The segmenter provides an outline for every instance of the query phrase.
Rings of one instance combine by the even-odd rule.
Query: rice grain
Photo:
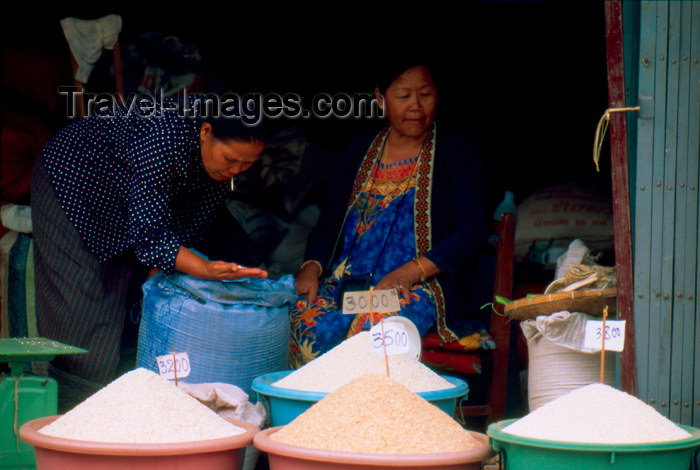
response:
[[[349,338],[334,348],[272,384],[277,387],[295,390],[328,393],[335,391],[341,386],[365,374],[372,373],[386,375],[386,366],[384,357],[375,355],[371,350],[370,345],[371,338],[369,332],[364,331]],[[453,385],[426,366],[407,354],[388,355],[390,377],[405,386],[410,390],[417,393],[450,389]]]
[[[196,441],[228,437],[244,433],[245,429],[232,424],[188,394],[157,374],[142,368],[138,368],[121,376],[51,423],[41,428],[38,432],[50,436],[96,442],[129,443],[167,443]]]
[[[366,374],[345,384],[316,403],[284,427],[270,435],[270,440],[302,447],[332,451],[383,454],[424,454],[462,451],[481,447],[481,443],[445,412],[392,379],[380,374]]]
[[[524,417],[503,428],[502,432],[529,438],[569,442],[622,444],[633,444],[670,441],[688,438],[690,434],[669,420],[648,404],[631,395],[607,385],[596,383],[576,389],[538,408]]]

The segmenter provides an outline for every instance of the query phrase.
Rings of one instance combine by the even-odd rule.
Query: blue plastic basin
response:
[[[271,426],[281,426],[289,423],[315,403],[327,395],[327,393],[303,391],[277,387],[271,385],[291,373],[291,370],[267,373],[254,379],[251,386],[252,390],[257,393],[257,399],[266,405]],[[468,386],[464,380],[447,376],[441,376],[455,387],[444,390],[416,393],[451,416],[453,416],[459,398],[467,396]]]

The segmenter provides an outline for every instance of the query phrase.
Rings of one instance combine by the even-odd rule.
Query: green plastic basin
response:
[[[502,429],[516,420],[510,419],[491,424],[487,430],[491,445],[499,453],[503,467],[507,470],[540,469],[557,470],[595,470],[599,469],[628,470],[662,469],[667,470],[689,470],[695,452],[700,446],[700,429],[683,425],[679,426],[691,434],[690,438],[673,441],[638,444],[608,444],[563,442],[528,438],[505,433]]]

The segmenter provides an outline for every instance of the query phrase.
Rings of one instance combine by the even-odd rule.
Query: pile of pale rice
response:
[[[54,421],[39,429],[39,433],[56,437],[96,442],[153,444],[197,441],[229,437],[244,433],[245,429],[232,424],[167,380],[152,372],[142,368],[138,368],[121,376]]]
[[[292,390],[331,393],[344,384],[365,374],[372,373],[386,375],[386,367],[385,358],[374,354],[371,349],[371,340],[369,332],[363,331],[349,338],[334,348],[272,384],[273,386]],[[416,393],[443,390],[454,388],[452,384],[413,357],[406,354],[388,355],[390,377]]]
[[[379,454],[426,454],[464,451],[484,446],[458,423],[443,411],[396,381],[380,374],[366,374],[345,384],[316,403],[289,423],[270,435],[270,440],[300,447],[332,451]]]
[[[604,384],[592,384],[574,390],[546,404],[502,429],[503,432],[523,437],[556,441],[607,444],[634,444],[671,441],[689,438],[690,434],[669,420],[652,407],[634,396]]]

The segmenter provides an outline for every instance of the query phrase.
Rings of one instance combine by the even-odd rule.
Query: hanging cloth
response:
[[[74,79],[86,84],[95,64],[101,55],[103,49],[112,50],[118,40],[122,25],[122,20],[120,15],[111,14],[95,20],[84,20],[72,17],[68,17],[61,20],[61,25],[73,56],[78,64]]]

